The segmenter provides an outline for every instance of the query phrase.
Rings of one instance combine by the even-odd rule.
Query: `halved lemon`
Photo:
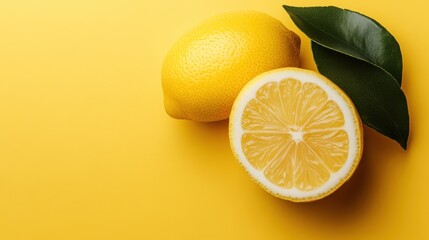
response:
[[[342,90],[324,76],[312,71],[296,68],[283,68],[267,72],[256,77],[243,88],[234,103],[230,117],[229,133],[232,151],[241,164],[254,180],[267,191],[275,196],[292,201],[312,201],[325,197],[334,191],[350,178],[357,166],[362,155],[363,145],[363,134],[361,120],[351,100]]]

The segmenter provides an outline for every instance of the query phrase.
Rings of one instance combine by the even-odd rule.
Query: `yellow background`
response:
[[[386,0],[370,1],[227,0],[137,1],[128,0],[22,1],[1,0],[0,5],[0,239],[44,239],[269,239],[429,239],[429,156],[429,110],[428,103],[429,81],[427,71],[429,14],[423,0],[391,1]],[[281,6],[286,3],[299,6],[334,5],[355,10],[377,19],[396,37],[402,48],[404,63],[403,88],[407,96],[411,117],[411,134],[408,151],[403,151],[398,144],[366,128],[364,157],[357,171],[350,181],[332,195],[318,202],[297,204],[272,197],[253,183],[233,157],[229,147],[226,121],[208,124],[174,120],[164,112],[160,76],[162,60],[171,45],[185,32],[211,15],[232,10],[259,10],[279,19],[302,37],[301,67],[315,70],[309,40],[294,25]]]

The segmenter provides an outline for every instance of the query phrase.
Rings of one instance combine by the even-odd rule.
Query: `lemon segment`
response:
[[[344,183],[352,174],[357,166],[362,154],[363,144],[361,121],[353,104],[345,93],[322,75],[311,71],[295,68],[284,68],[274,70],[258,76],[247,84],[239,94],[232,108],[229,127],[231,147],[235,156],[248,173],[266,190],[276,196],[294,201],[312,201],[328,195]]]

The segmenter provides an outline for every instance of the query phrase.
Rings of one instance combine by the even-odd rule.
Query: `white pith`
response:
[[[317,75],[309,71],[299,71],[292,68],[286,69],[276,70],[260,75],[246,85],[234,104],[230,119],[230,131],[231,147],[239,161],[245,168],[253,178],[257,180],[265,188],[273,194],[284,198],[301,199],[312,198],[323,195],[331,191],[346,180],[350,176],[350,172],[356,163],[355,159],[358,154],[361,147],[359,141],[359,127],[358,118],[355,111],[349,107],[351,102],[347,102],[338,90],[335,89]],[[252,99],[256,97],[256,92],[264,85],[269,82],[279,82],[287,78],[293,78],[301,81],[301,83],[309,82],[317,85],[323,89],[327,94],[329,99],[336,102],[344,115],[344,125],[343,129],[347,132],[349,143],[348,156],[346,161],[342,168],[336,172],[331,174],[330,178],[321,186],[315,189],[307,191],[300,190],[294,187],[290,188],[282,188],[270,182],[265,176],[262,171],[255,169],[247,160],[242,148],[241,137],[244,132],[241,126],[241,118],[244,110],[248,102]],[[302,132],[290,132],[294,141],[302,141]]]

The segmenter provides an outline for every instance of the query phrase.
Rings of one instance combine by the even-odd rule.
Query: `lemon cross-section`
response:
[[[230,129],[231,147],[239,161],[256,181],[269,192],[279,197],[296,201],[308,201],[317,199],[327,195],[336,189],[350,177],[357,165],[361,156],[362,148],[362,133],[360,120],[352,103],[344,93],[332,83],[321,75],[305,70],[293,68],[286,68],[272,71],[257,77],[244,87],[234,105],[230,122]]]

